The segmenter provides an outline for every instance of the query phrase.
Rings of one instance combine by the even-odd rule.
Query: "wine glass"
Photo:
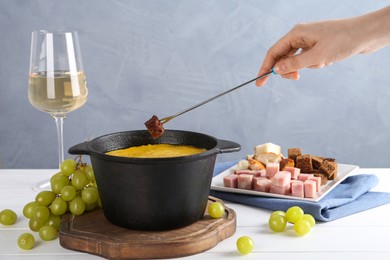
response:
[[[55,120],[57,129],[58,147],[58,154],[59,166],[64,159],[63,144],[63,125],[66,114],[83,106],[87,99],[88,92],[86,82],[86,78],[83,69],[79,44],[77,31],[52,31],[40,30],[32,32],[28,95],[29,100],[32,105],[39,110],[49,113]],[[46,180],[39,183],[33,187],[37,190],[42,190],[46,188],[51,184]]]

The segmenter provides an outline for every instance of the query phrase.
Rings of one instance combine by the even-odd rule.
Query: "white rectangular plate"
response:
[[[235,165],[216,176],[212,179],[211,188],[213,190],[233,193],[251,195],[269,197],[291,199],[298,200],[302,200],[316,202],[320,200],[328,193],[346,178],[353,172],[359,168],[358,166],[354,165],[342,164],[338,164],[338,177],[334,180],[328,180],[328,183],[326,185],[322,185],[320,191],[317,193],[315,198],[304,198],[294,197],[290,195],[283,195],[258,191],[224,187],[223,180],[224,177],[234,172],[236,165]]]

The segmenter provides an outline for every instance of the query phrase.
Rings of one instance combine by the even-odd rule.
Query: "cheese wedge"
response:
[[[255,146],[255,155],[259,155],[265,153],[272,153],[277,155],[281,154],[281,147],[272,143],[266,143],[264,144],[263,144]]]
[[[277,145],[270,143],[266,143],[264,144],[258,145],[254,147],[255,153],[254,158],[259,161],[265,165],[270,162],[274,163],[278,163],[282,160],[281,147]]]

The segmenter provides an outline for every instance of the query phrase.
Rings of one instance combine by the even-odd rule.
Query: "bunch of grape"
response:
[[[82,215],[85,211],[89,211],[101,206],[93,170],[91,166],[81,161],[81,156],[77,156],[75,160],[71,159],[64,160],[60,166],[60,171],[52,176],[50,180],[51,190],[42,191],[37,194],[34,201],[27,203],[23,209],[23,215],[29,219],[29,227],[31,231],[39,232],[39,237],[45,241],[54,240],[58,235],[60,229],[61,217],[65,214],[69,212],[75,215]],[[23,233],[18,240],[18,245],[23,249],[32,249],[34,241],[32,241],[33,236],[28,233]]]
[[[309,214],[304,214],[304,212],[299,206],[294,206],[289,208],[286,212],[280,211],[276,211],[271,214],[269,220],[269,226],[272,231],[276,232],[280,232],[284,231],[288,222],[294,224],[294,229],[297,235],[301,236],[305,235],[310,232],[311,228],[315,225],[315,219]]]

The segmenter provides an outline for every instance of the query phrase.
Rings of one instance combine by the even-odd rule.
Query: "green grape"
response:
[[[285,230],[287,222],[286,218],[283,214],[279,214],[277,213],[275,214],[271,214],[270,218],[269,219],[269,226],[272,231],[277,232],[281,232]]]
[[[48,219],[44,224],[43,226],[52,226],[58,231],[60,230],[61,222],[61,216],[51,214]]]
[[[288,222],[292,223],[296,223],[304,214],[303,210],[300,207],[296,206],[292,206],[294,207],[290,207],[286,212],[286,218]]]
[[[66,213],[68,209],[68,205],[66,201],[62,198],[60,197],[56,197],[52,203],[51,202],[50,208],[50,212],[55,215],[61,216],[65,214]]]
[[[223,204],[220,202],[214,202],[210,204],[208,208],[208,214],[213,218],[220,218],[224,215],[225,211]]]
[[[73,186],[69,185],[65,186],[61,189],[61,198],[65,200],[66,201],[70,201],[74,199],[76,195],[77,191],[76,190]]]
[[[34,236],[30,233],[22,233],[18,238],[17,242],[19,247],[24,250],[29,250],[33,248],[35,244],[35,240]]]
[[[53,240],[57,238],[58,232],[53,226],[44,226],[39,229],[39,235],[42,240],[47,241]]]
[[[304,214],[302,218],[303,219],[307,220],[307,222],[308,220],[312,228],[314,226],[316,222],[315,221],[314,217],[312,215],[308,214]]]
[[[77,196],[70,202],[69,207],[70,212],[74,215],[80,215],[84,213],[86,207],[85,203],[82,199],[81,197]]]
[[[97,202],[93,202],[95,203],[87,204],[86,202],[85,206],[86,204],[85,208],[85,211],[90,211],[96,208],[98,204]]]
[[[59,176],[64,176],[64,174],[60,171],[51,176],[50,181],[51,183],[52,179],[53,179]]]
[[[39,206],[35,207],[32,213],[32,215],[31,219],[33,219],[39,221],[44,222],[49,218],[50,214],[50,212],[47,206]]]
[[[254,243],[252,239],[250,237],[246,236],[239,237],[236,243],[237,249],[241,254],[248,254],[253,251],[254,247]]]
[[[86,165],[84,168],[84,172],[86,176],[89,181],[93,182],[95,181],[95,177],[92,166],[90,165]]]
[[[280,215],[285,216],[286,215],[284,211],[283,211],[277,210],[279,211],[275,211],[271,213],[271,217],[273,215]]]
[[[55,194],[59,194],[61,193],[61,189],[65,186],[69,185],[70,184],[69,177],[62,174],[50,179],[50,183],[51,185],[51,189]]]
[[[43,221],[35,220],[31,218],[29,221],[29,227],[31,231],[38,232],[41,227],[44,226],[45,222],[46,221]]]
[[[81,194],[82,198],[83,201],[87,204],[91,204],[97,202],[99,198],[98,190],[97,189],[92,187],[87,187],[89,188],[83,189]]]
[[[32,201],[28,203],[24,206],[23,210],[23,214],[26,218],[30,219],[32,217],[32,213],[36,206],[37,207],[39,205],[36,201]]]
[[[68,159],[66,160],[65,160],[61,163],[60,168],[61,172],[66,175],[69,176],[75,171],[77,163],[72,159]]]
[[[301,236],[305,235],[310,232],[311,228],[311,225],[309,221],[304,219],[299,219],[294,225],[294,229],[296,233],[297,234]]]
[[[41,191],[36,195],[35,200],[39,205],[46,206],[50,205],[53,200],[55,199],[56,195],[54,192],[50,191]]]
[[[16,223],[17,217],[16,213],[13,211],[9,209],[5,209],[0,212],[0,223],[4,225],[12,225]]]
[[[76,188],[76,190],[82,190],[88,183],[87,177],[86,176],[83,172],[82,170],[76,170],[73,175],[71,182],[72,186]]]

